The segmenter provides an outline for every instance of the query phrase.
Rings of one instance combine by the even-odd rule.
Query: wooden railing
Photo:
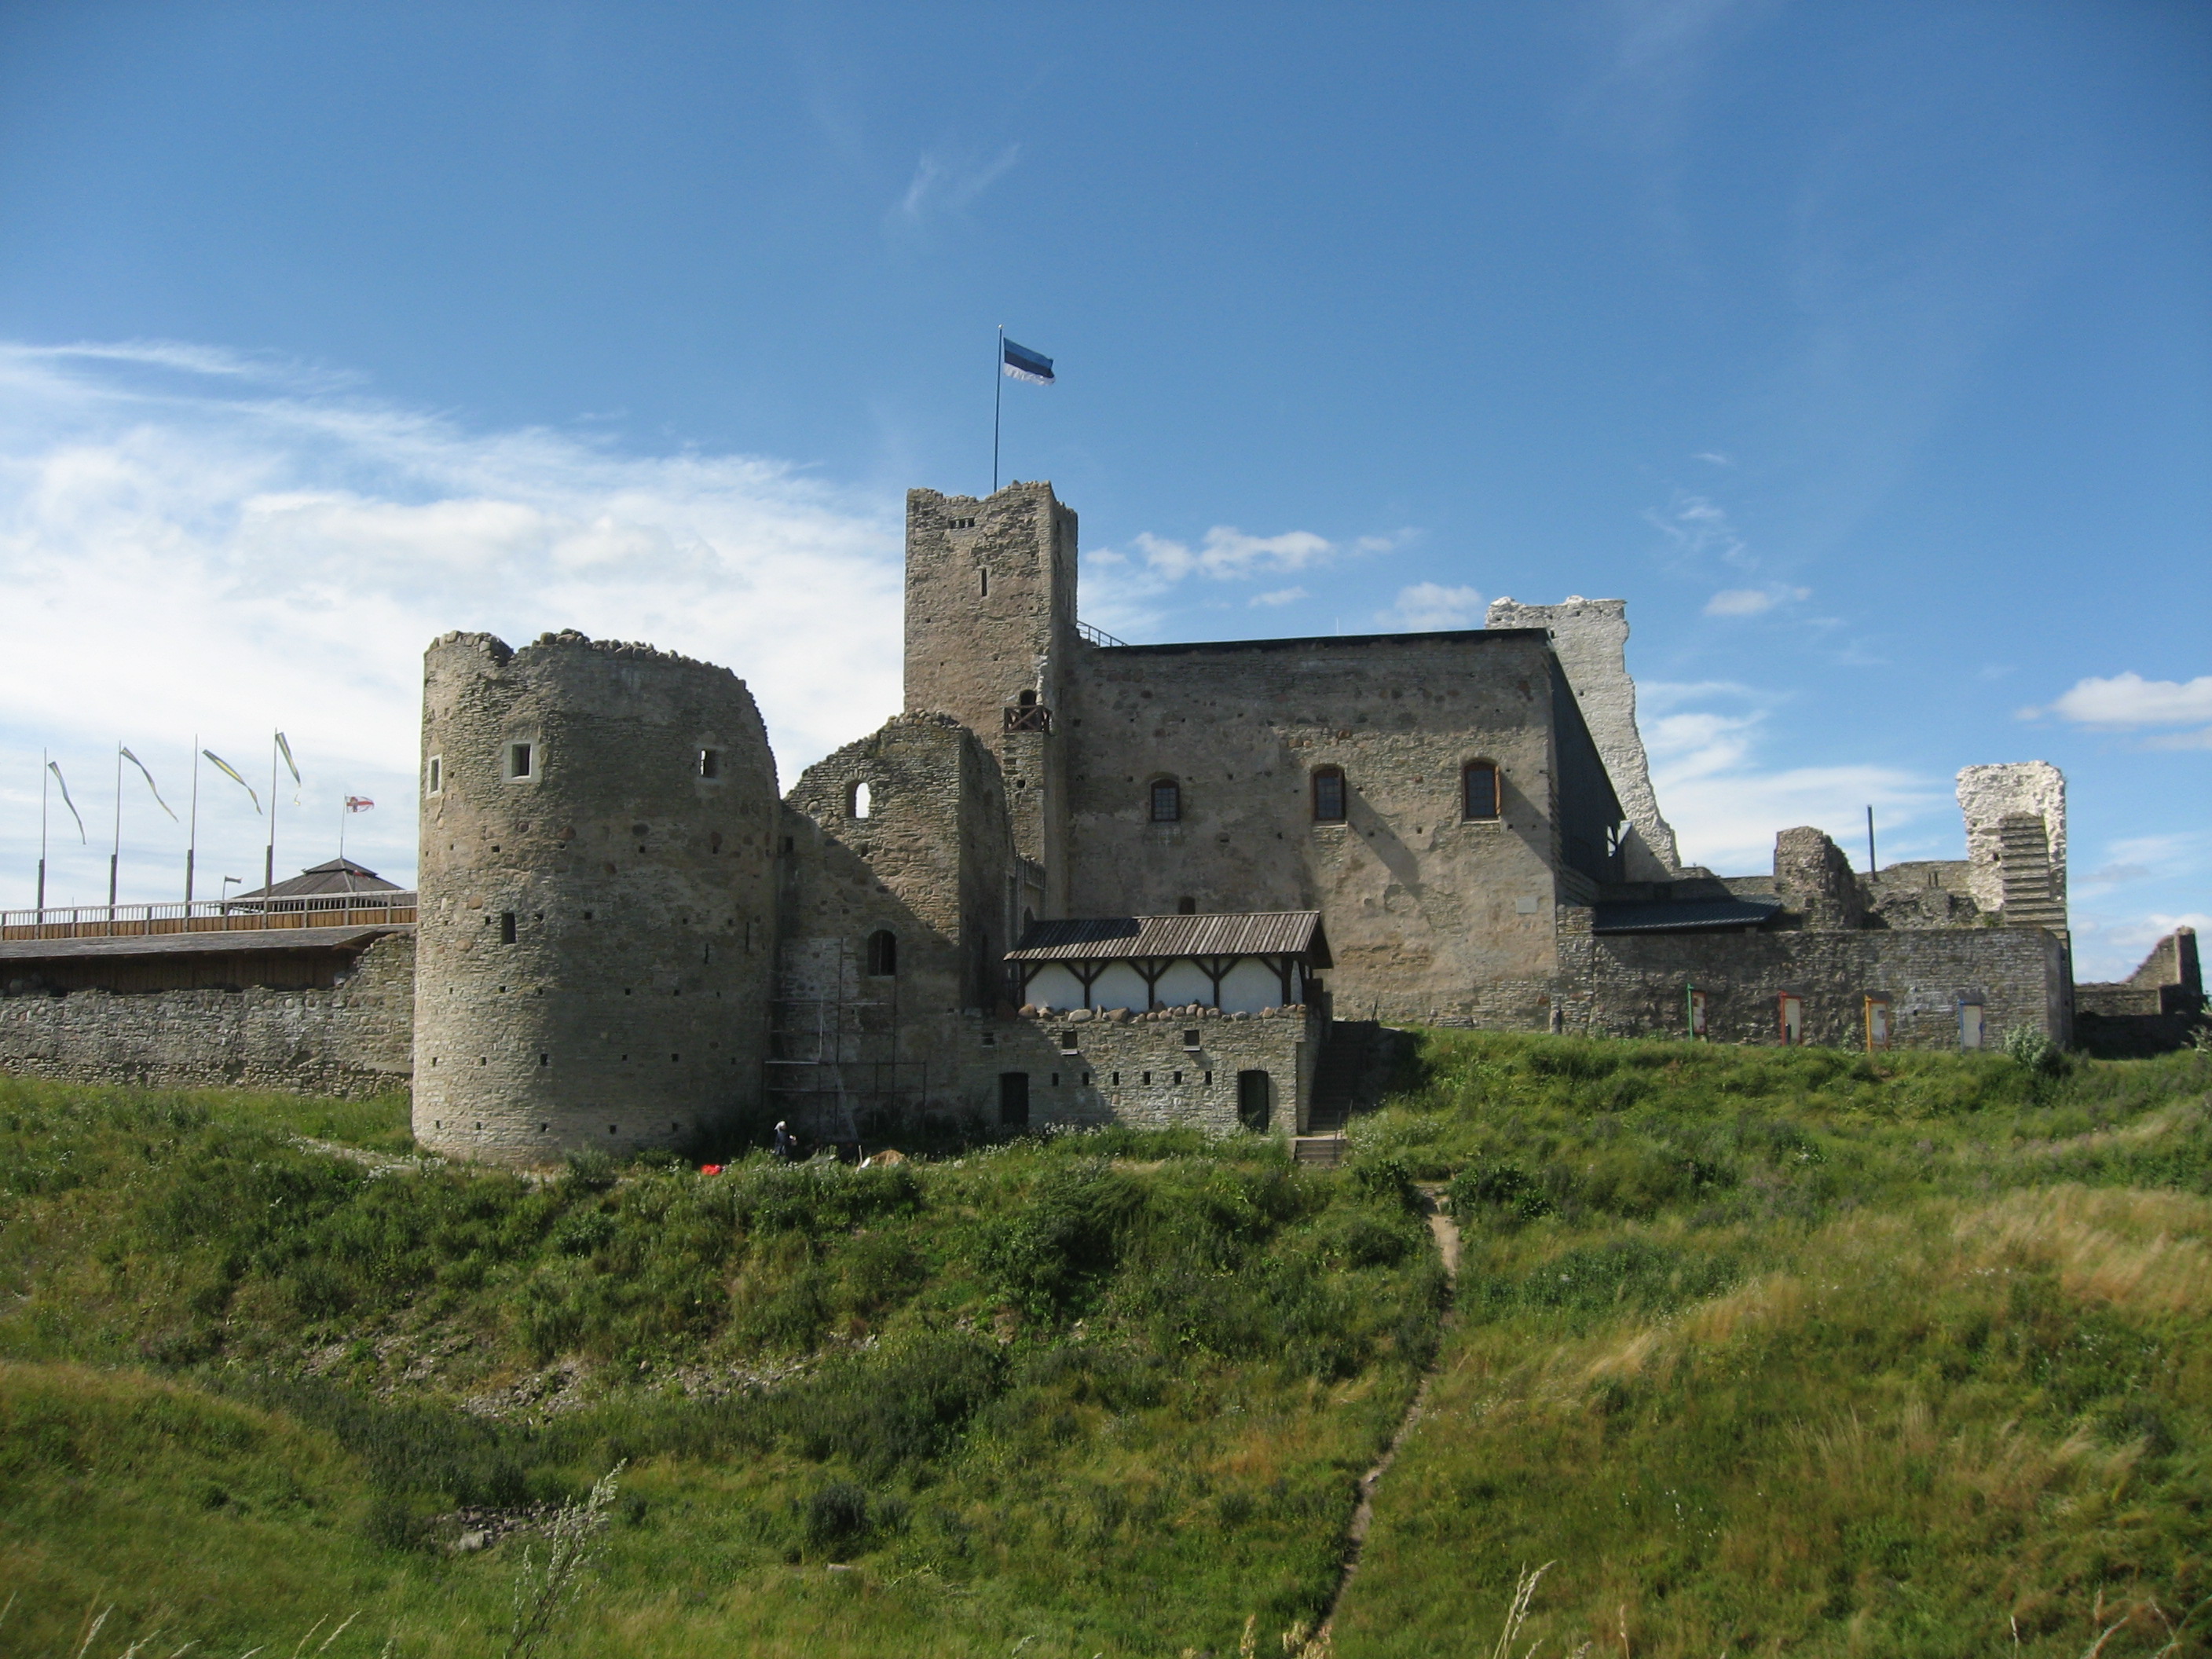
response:
[[[172,934],[410,925],[416,920],[416,895],[411,892],[319,895],[300,898],[181,902],[162,904],[82,906],[0,911],[0,941],[142,937]]]

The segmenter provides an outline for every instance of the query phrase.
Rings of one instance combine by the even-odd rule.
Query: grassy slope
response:
[[[883,1173],[750,1167],[713,1179],[678,1169],[587,1170],[543,1188],[483,1170],[383,1174],[297,1144],[301,1133],[393,1152],[405,1146],[400,1108],[100,1090],[0,1079],[0,1594],[17,1595],[0,1651],[72,1653],[88,1612],[114,1603],[104,1636],[293,1644],[317,1618],[367,1609],[337,1652],[497,1652],[519,1544],[457,1558],[422,1547],[426,1519],[460,1504],[507,1505],[573,1494],[619,1459],[629,1462],[605,1572],[568,1650],[626,1654],[899,1652],[1083,1654],[1231,1647],[1249,1611],[1287,1624],[1328,1592],[1352,1482],[1393,1427],[1433,1341],[1440,1282],[1400,1184],[1299,1175],[1263,1145],[1082,1137]],[[550,1373],[581,1368],[575,1409],[493,1423],[456,1405]],[[783,1374],[778,1386],[709,1395],[747,1372]]]
[[[1590,1641],[1605,1655],[2083,1653],[2115,1623],[2104,1654],[2207,1653],[2212,1586],[2212,1140],[2206,1135],[2212,1055],[2085,1066],[2041,1077],[1999,1057],[1882,1056],[1449,1036],[1431,1040],[1430,1086],[1358,1129],[1362,1157],[1449,1177],[1466,1234],[1461,1293],[1428,1414],[1395,1465],[1336,1633],[1340,1656],[1489,1653],[1517,1568],[1553,1561],[1525,1634],[1551,1654]]]

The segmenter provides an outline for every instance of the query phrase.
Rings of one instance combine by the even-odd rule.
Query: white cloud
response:
[[[1896,768],[1867,764],[1765,769],[1759,764],[1767,714],[1755,690],[1727,683],[1680,686],[1658,683],[1638,689],[1647,716],[1641,723],[1661,811],[1675,830],[1684,859],[1731,875],[1770,870],[1774,835],[1784,829],[1808,823],[1823,829],[1863,866],[1865,808],[1875,805],[1882,842],[1897,856],[1892,836],[1949,804],[1948,784]],[[1720,698],[1735,705],[1725,710],[1690,706]]]
[[[1705,615],[1717,617],[1741,617],[1761,614],[1786,601],[1802,601],[1810,597],[1810,589],[1775,585],[1763,588],[1732,589],[1716,592],[1705,607]]]
[[[1724,453],[1717,452],[1700,452],[1693,455],[1692,459],[1721,466],[1732,466],[1734,463],[1731,458]]]
[[[283,795],[279,867],[329,856],[343,793],[372,794],[382,804],[349,827],[349,850],[404,877],[411,868],[421,651],[452,628],[493,630],[515,645],[560,627],[650,643],[731,666],[749,681],[775,741],[783,778],[899,707],[900,578],[896,502],[840,495],[769,459],[690,453],[639,457],[544,429],[481,433],[388,404],[301,388],[303,377],[203,348],[115,346],[56,351],[0,347],[0,585],[10,595],[11,637],[0,665],[0,860],[7,903],[27,902],[40,748],[58,752],[88,818],[108,799],[118,734],[149,763],[173,803],[184,788],[194,735],[255,776],[275,725],[288,730],[309,777],[298,814]],[[203,774],[203,870],[259,878],[261,825],[234,785]],[[158,813],[125,799],[125,890],[172,885],[183,845]],[[52,891],[89,901],[106,893],[103,849],[76,848],[56,850]]]
[[[1485,597],[1473,586],[1446,586],[1430,580],[1401,588],[1394,609],[1378,614],[1377,620],[1392,628],[1417,632],[1461,629],[1480,626],[1484,614]]]
[[[1254,607],[1274,607],[1290,604],[1309,597],[1307,590],[1297,586],[1257,594],[1248,601],[1249,605]]]
[[[2046,711],[2075,724],[2110,731],[2212,721],[2212,674],[2185,682],[2148,681],[2131,671],[2108,678],[2087,678],[2078,682],[2045,710],[2027,709],[2021,712],[2027,719]],[[2194,733],[2184,746],[2196,746]]]
[[[1231,526],[1209,528],[1198,548],[1140,532],[1132,541],[1151,571],[1165,581],[1177,581],[1194,574],[1217,580],[1236,580],[1261,574],[1304,569],[1328,560],[1339,550],[1334,544],[1310,532],[1294,531],[1272,537],[1254,537]]]

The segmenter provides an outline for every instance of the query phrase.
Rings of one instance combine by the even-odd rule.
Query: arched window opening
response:
[[[1340,768],[1330,766],[1318,769],[1312,774],[1312,814],[1315,823],[1340,823],[1346,820],[1346,788],[1344,775]]]
[[[1173,779],[1160,779],[1152,782],[1150,788],[1150,822],[1157,823],[1178,823],[1182,816],[1182,800],[1179,783]]]
[[[1036,706],[1038,699],[1036,691],[1033,689],[1023,689],[1018,695],[1017,702],[1019,707],[1029,708]]]
[[[849,793],[848,805],[848,816],[854,819],[867,819],[872,814],[872,793],[870,785],[864,781],[853,785]]]
[[[1498,768],[1493,763],[1478,760],[1467,764],[1462,772],[1462,816],[1467,821],[1495,820],[1501,816]]]
[[[879,929],[870,934],[866,942],[866,973],[868,976],[884,978],[895,977],[896,974],[897,941],[891,931]]]

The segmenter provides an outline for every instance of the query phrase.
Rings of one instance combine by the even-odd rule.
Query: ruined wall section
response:
[[[774,837],[779,809],[773,760],[752,696],[730,671],[642,647],[551,634],[518,652],[485,634],[448,634],[426,652],[414,1125],[417,1139],[445,1153],[524,1164],[554,1161],[572,1149],[680,1146],[715,1130],[757,1098],[775,940]]]
[[[1504,631],[1088,649],[1081,658],[1066,712],[1076,763],[1071,780],[1072,913],[1080,915],[1174,914],[1187,897],[1199,912],[1320,908],[1337,966],[1329,979],[1340,1017],[1412,1020],[1481,1017],[1485,1024],[1544,1028],[1555,963],[1553,908],[1561,895],[1558,719],[1580,720],[1555,706],[1553,659],[1544,635]],[[1461,811],[1462,767],[1480,758],[1500,767],[1504,812],[1496,821],[1465,822]],[[1315,822],[1311,778],[1324,765],[1345,774],[1346,820]],[[1151,784],[1164,777],[1180,785],[1182,817],[1172,823],[1150,820]]]
[[[770,1106],[811,1138],[844,1140],[875,1139],[926,1113],[958,1113],[969,1108],[963,1017],[979,1018],[1002,998],[1002,957],[1014,936],[1018,878],[1004,787],[995,763],[974,734],[948,714],[905,714],[807,769],[787,800],[785,832],[792,850],[786,865],[773,1051],[766,1069]],[[892,942],[887,962],[870,943],[880,933]],[[867,812],[854,810],[865,786]]]
[[[1622,844],[1625,880],[1662,880],[1681,871],[1675,837],[1656,804],[1637,718],[1636,688],[1625,663],[1629,629],[1624,600],[1573,598],[1559,605],[1524,605],[1505,597],[1492,602],[1486,622],[1491,629],[1547,629],[1631,828]]]
[[[1958,775],[1956,794],[1966,825],[1971,896],[1982,912],[2004,914],[2007,921],[2065,929],[2067,899],[2067,829],[2064,776],[2057,767],[2040,761],[1967,767]]]
[[[1779,1041],[1778,999],[1784,992],[1801,997],[1807,1042],[1853,1049],[1865,1045],[1865,998],[1889,999],[1893,1047],[1955,1051],[1960,1047],[1960,1002],[1973,1002],[1983,1008],[1984,1047],[1996,1048],[2014,1030],[2027,1029],[2070,1042],[2070,988],[2063,941],[2040,927],[1994,927],[1943,931],[1814,931],[1592,935],[1589,911],[1565,912],[1561,945],[1565,1028],[1571,1034],[1618,1037],[1687,1036],[1687,992],[1692,986],[1705,994],[1708,1037],[1718,1042],[1772,1045]]]
[[[977,735],[997,757],[1006,778],[1017,848],[1044,870],[1047,914],[1064,914],[1067,865],[1065,704],[1068,657],[1079,645],[1075,630],[1079,526],[1076,514],[1058,501],[1048,482],[1017,483],[982,499],[919,489],[908,492],[905,612],[905,709],[909,714],[946,712]]]
[[[0,996],[0,1071],[86,1082],[167,1088],[248,1088],[357,1098],[387,1093],[408,1086],[412,1043],[415,942],[411,931],[395,931],[360,952],[328,988],[281,988],[262,986],[134,992],[81,990],[58,996],[39,993]]]

